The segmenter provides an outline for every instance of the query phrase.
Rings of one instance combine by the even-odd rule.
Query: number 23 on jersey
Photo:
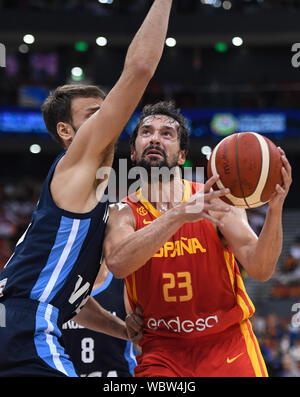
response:
[[[191,281],[191,276],[190,272],[178,272],[174,273],[162,273],[163,283],[163,297],[166,302],[183,302],[191,300],[193,296],[193,293]],[[175,290],[176,287],[176,292]]]

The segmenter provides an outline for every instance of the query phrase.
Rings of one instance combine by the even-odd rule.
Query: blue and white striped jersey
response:
[[[129,377],[133,376],[133,371],[136,365],[136,354],[134,346],[132,342],[113,337],[102,333],[93,331],[83,327],[71,320],[62,325],[62,335],[66,353],[70,355],[70,358],[79,376],[96,377]],[[124,279],[117,279],[109,272],[103,284],[96,289],[93,290],[91,294],[94,298],[101,306],[121,319],[125,320],[126,314],[124,303]]]
[[[74,316],[80,309],[91,293],[92,287],[99,270],[102,253],[102,246],[108,215],[108,202],[99,202],[93,210],[84,214],[76,214],[59,208],[55,203],[50,192],[50,184],[56,165],[64,153],[62,153],[53,164],[44,183],[39,201],[33,213],[31,222],[26,231],[19,241],[12,256],[0,274],[0,295],[2,299],[13,298],[27,298],[41,303],[41,308],[49,306],[57,318],[55,322],[59,327]]]

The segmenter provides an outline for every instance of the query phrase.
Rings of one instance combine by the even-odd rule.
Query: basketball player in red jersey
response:
[[[145,108],[131,139],[131,156],[133,161],[149,170],[162,166],[175,167],[175,175],[170,181],[171,200],[162,202],[160,194],[168,187],[160,180],[155,189],[151,181],[143,180],[140,190],[125,199],[125,203],[112,206],[104,246],[107,265],[116,277],[126,278],[127,291],[132,310],[142,310],[144,323],[143,338],[141,342],[142,354],[137,357],[138,364],[135,370],[135,376],[206,377],[264,377],[268,375],[265,364],[249,320],[255,309],[246,292],[235,258],[236,257],[251,277],[264,282],[273,274],[282,246],[282,232],[281,221],[283,204],[291,183],[291,168],[281,148],[283,165],[282,172],[284,183],[282,187],[278,186],[270,201],[263,229],[259,237],[250,229],[245,211],[225,204],[219,197],[229,190],[214,192],[211,188],[217,178],[213,177],[203,185],[182,180],[179,169],[185,163],[188,134],[185,120],[170,103],[160,103]],[[203,207],[198,203],[200,194],[203,200]]]

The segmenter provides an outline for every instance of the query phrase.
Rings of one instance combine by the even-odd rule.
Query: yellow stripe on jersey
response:
[[[133,300],[136,305],[138,301],[137,296],[136,283],[135,272],[131,274],[132,278],[132,284]]]
[[[234,264],[234,255],[226,251],[224,251],[224,256],[230,279],[233,291],[236,296],[238,305],[240,306],[243,312],[243,319],[240,324],[240,327],[245,340],[248,355],[250,359],[256,376],[259,377],[264,377],[268,376],[267,370],[257,341],[252,329],[251,322],[246,319],[250,316],[250,312],[248,304],[254,313],[255,309],[254,306],[249,297],[246,291],[242,278],[239,274],[236,274],[237,284],[237,288],[241,290],[244,294],[247,300],[247,304],[243,297],[239,293],[235,291],[234,282],[233,266]],[[232,260],[232,264],[231,266],[230,259],[230,255]]]
[[[191,183],[189,181],[183,180],[184,186],[184,194],[182,200],[182,202],[184,202],[191,197]]]
[[[234,294],[236,294],[235,288],[234,285],[234,277],[231,266],[230,261],[230,254],[229,252],[224,250],[224,255],[225,261],[227,268],[230,279],[231,284]],[[233,255],[232,256],[233,258]]]
[[[247,352],[252,364],[256,377],[267,377],[268,375],[267,369],[263,358],[256,338],[252,330],[251,322],[247,320],[240,323],[240,327],[245,340]]]
[[[133,300],[133,296],[131,290],[130,284],[127,276],[125,279],[126,288],[128,295],[131,300],[132,302]]]
[[[141,188],[139,188],[136,194],[138,199],[144,206],[153,216],[157,218],[161,216],[161,214],[146,198],[142,195]]]
[[[237,303],[240,307],[243,313],[242,321],[248,318],[255,312],[255,308],[252,302],[247,293],[241,276],[237,273],[234,274],[233,271],[235,265],[234,262],[234,255],[229,253],[228,251],[224,251],[224,256],[231,283],[232,289],[237,299]],[[237,289],[235,287],[235,276],[237,281]],[[244,296],[243,296],[237,291],[240,289]]]
[[[135,273],[132,273],[132,274],[125,278],[125,282],[128,295],[131,301],[135,304],[137,304],[137,295],[136,286]],[[129,280],[129,277],[131,277],[132,285],[132,290],[131,288]]]
[[[245,299],[239,293],[238,296],[238,304],[242,307],[244,314],[243,320],[244,319],[248,318],[255,312],[255,308],[251,300],[246,291],[242,277],[238,274],[236,274],[237,280],[237,286],[243,293],[245,297]],[[246,314],[247,312],[247,316]]]

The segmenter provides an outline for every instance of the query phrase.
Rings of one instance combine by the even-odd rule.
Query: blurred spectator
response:
[[[292,346],[291,346],[289,351],[292,358],[298,363],[300,363],[300,337],[298,334],[296,338],[294,338]]]
[[[14,185],[7,185],[5,191],[6,197],[0,208],[0,212],[4,213],[6,218],[10,223],[12,225],[13,233],[9,236],[14,245],[24,232],[30,222],[32,212],[37,201],[40,187],[39,185],[29,179],[25,179]],[[6,225],[0,221],[0,229]]]
[[[13,249],[11,244],[9,240],[4,238],[0,238],[0,271],[1,271],[13,253]]]
[[[165,95],[162,83],[156,80],[152,80],[149,84],[145,92],[141,101],[141,106],[147,105],[147,104],[165,100]]]
[[[17,225],[13,223],[13,222],[9,220],[5,211],[4,208],[0,207],[0,237],[5,238],[12,238],[16,235],[17,229]]]
[[[281,321],[275,313],[270,313],[265,317],[266,325],[266,334],[268,334],[273,341],[278,342],[279,342],[286,333],[287,332],[284,321]]]
[[[265,316],[255,314],[251,321],[261,347],[262,354],[265,360],[270,377],[282,377],[295,376],[300,377],[299,366],[300,368],[300,341],[299,328],[291,327],[291,318],[279,317],[275,312]]]
[[[280,375],[280,372],[282,368],[282,364],[281,359],[280,352],[278,348],[278,344],[274,341],[268,336],[267,335],[262,337],[258,337],[258,341],[260,345],[262,354],[264,358],[268,372],[269,376],[272,377],[276,377]]]
[[[248,209],[247,212],[249,223],[251,227],[257,235],[259,235],[263,226],[268,206],[264,205],[259,207]]]
[[[289,254],[284,258],[284,259],[282,268],[277,271],[272,277],[274,284],[272,291],[272,296],[280,298],[288,298],[293,297],[300,296],[300,274],[299,261]]]
[[[300,296],[300,240],[299,236],[297,236],[291,246],[288,253],[284,258],[282,267],[273,275],[272,279],[274,283],[272,290],[272,296],[280,298],[288,298]]]
[[[293,358],[289,353],[285,353],[282,358],[282,370],[279,375],[281,377],[300,377],[300,371],[297,365],[297,364]]]
[[[28,179],[24,179],[17,184],[0,185],[0,271],[4,266],[13,253],[14,247],[19,239],[27,228],[30,221],[33,210],[38,198],[40,188],[39,184]]]
[[[300,235],[297,235],[295,238],[295,239],[290,248],[290,255],[294,258],[298,260],[300,259]]]

